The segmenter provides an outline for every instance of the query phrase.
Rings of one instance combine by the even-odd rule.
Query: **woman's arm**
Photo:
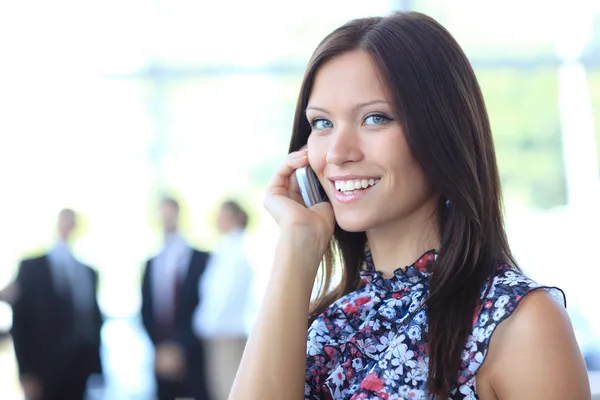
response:
[[[477,389],[482,399],[516,400],[521,399],[542,400],[563,399],[586,400],[591,398],[588,376],[583,358],[577,344],[567,312],[551,295],[541,289],[526,296],[510,318],[498,326],[492,338],[488,355],[477,376]]]
[[[265,206],[280,226],[281,231],[271,275],[258,317],[249,338],[229,399],[234,400],[298,400],[303,398],[305,377],[306,349],[309,304],[313,285],[318,267],[334,229],[333,211],[330,204],[322,203],[308,209],[304,206],[294,178],[294,170],[307,164],[306,151],[301,151],[292,154],[276,174],[267,191]]]
[[[304,380],[306,353],[307,327],[309,303],[315,274],[307,271],[316,271],[320,260],[316,255],[298,251],[298,242],[308,240],[291,234],[281,237],[276,250],[275,264],[262,305],[261,310],[250,336],[229,400],[278,399],[301,399],[304,392]],[[311,243],[306,243],[306,247],[313,247]]]

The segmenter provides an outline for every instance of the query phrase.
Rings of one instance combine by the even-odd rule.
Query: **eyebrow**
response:
[[[357,104],[354,108],[353,106],[353,111],[359,110],[359,109],[376,104],[388,104],[388,102],[384,100],[374,100],[368,102]],[[306,111],[310,110],[314,110],[319,111],[326,113],[330,113],[326,109],[319,107],[310,105],[306,107]]]

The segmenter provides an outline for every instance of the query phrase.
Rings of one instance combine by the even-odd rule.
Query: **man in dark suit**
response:
[[[102,319],[96,298],[98,278],[96,272],[76,260],[69,250],[67,242],[76,225],[76,215],[71,209],[64,209],[59,213],[58,226],[60,241],[47,255],[22,261],[16,281],[20,292],[13,305],[13,322],[12,333],[20,379],[26,398],[34,400],[83,400],[87,381],[92,374],[102,374],[100,355],[100,334]]]
[[[160,203],[160,214],[165,236],[165,245],[161,253],[147,262],[143,277],[142,290],[142,317],[144,326],[155,348],[155,359],[154,366],[159,400],[173,400],[179,397],[186,397],[202,400],[208,399],[205,377],[204,352],[200,341],[195,337],[192,327],[192,318],[199,301],[197,286],[199,279],[205,268],[209,254],[192,248],[178,233],[179,205],[173,198],[166,198]]]

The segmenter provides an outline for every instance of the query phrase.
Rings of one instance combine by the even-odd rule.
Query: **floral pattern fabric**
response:
[[[428,373],[427,338],[427,310],[421,307],[428,294],[431,269],[436,257],[435,251],[428,251],[414,264],[404,269],[396,270],[393,277],[385,279],[381,272],[375,270],[369,253],[367,251],[367,269],[360,273],[365,285],[335,302],[313,322],[308,331],[307,342],[305,400],[333,400],[382,399],[389,400],[412,399],[426,399],[428,394],[425,388]],[[494,329],[515,310],[522,298],[536,289],[545,289],[564,303],[564,295],[560,289],[540,285],[508,265],[502,264],[496,268],[495,275],[481,290],[480,306],[475,315],[472,331],[466,343],[456,385],[450,394],[450,399],[478,399],[476,388],[476,374],[485,358]]]

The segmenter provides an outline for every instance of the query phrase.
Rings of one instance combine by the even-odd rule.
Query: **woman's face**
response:
[[[422,169],[412,155],[399,122],[394,119],[393,106],[390,102],[388,94],[368,54],[359,49],[337,57],[324,64],[317,72],[305,115],[313,128],[308,140],[309,162],[324,187],[333,207],[336,219],[341,228],[347,231],[367,231],[388,225],[409,217],[424,207],[427,202],[433,198],[431,187]]]

